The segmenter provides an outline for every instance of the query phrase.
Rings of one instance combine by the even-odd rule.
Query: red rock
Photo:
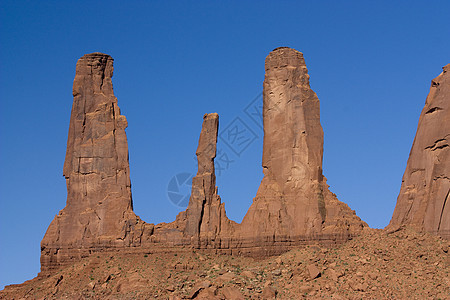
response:
[[[277,291],[272,287],[269,286],[264,288],[261,295],[262,299],[275,299],[276,297]]]
[[[299,287],[299,291],[303,294],[305,294],[310,293],[313,289],[313,287],[305,285],[303,285]]]
[[[228,272],[223,274],[219,276],[218,276],[216,280],[219,282],[228,282],[233,280],[237,277],[232,272]]]
[[[256,278],[256,274],[254,272],[247,270],[245,270],[240,273],[241,276],[246,278],[248,279],[252,279]]]
[[[132,243],[131,227],[140,221],[132,211],[131,185],[129,175],[128,148],[125,130],[127,123],[125,116],[121,115],[113,91],[111,78],[113,74],[113,59],[108,55],[97,53],[84,55],[77,63],[76,73],[73,85],[73,104],[69,128],[66,157],[63,170],[66,180],[68,196],[66,206],[52,221],[41,243],[41,271],[54,268],[70,260],[88,255],[91,248],[102,248],[126,246]]]
[[[307,268],[310,281],[311,280],[315,279],[321,276],[321,272],[320,271],[315,264],[311,264],[307,266]]]
[[[443,72],[432,81],[430,91],[420,117],[416,135],[413,143],[405,172],[403,176],[401,188],[393,215],[387,229],[391,229],[403,225],[410,225],[420,230],[425,230],[450,240],[450,206],[448,202],[450,187],[450,160],[449,156],[450,116],[450,63],[443,68]]]
[[[302,54],[294,49],[280,48],[270,53],[266,60],[266,77],[264,83],[264,127],[263,170],[265,175],[254,200],[242,223],[238,224],[228,219],[217,189],[214,166],[218,128],[218,114],[205,114],[197,150],[198,171],[192,182],[192,192],[187,210],[179,214],[174,222],[155,225],[143,222],[133,213],[128,158],[128,148],[125,130],[128,121],[120,113],[112,87],[113,60],[110,56],[99,53],[85,55],[78,61],[73,88],[74,99],[69,129],[66,157],[63,173],[66,179],[68,192],[67,205],[51,223],[41,244],[41,266],[43,271],[50,270],[98,251],[125,249],[132,251],[144,248],[148,251],[166,251],[171,247],[188,245],[197,248],[215,248],[218,252],[265,256],[284,252],[294,247],[315,241],[327,244],[341,243],[359,233],[365,225],[344,203],[338,201],[329,190],[322,172],[323,132],[320,123],[319,99],[309,86],[309,77]]]
[[[245,247],[266,247],[269,252],[287,248],[288,245],[298,245],[306,241],[317,240],[326,243],[342,242],[359,233],[365,225],[347,205],[337,200],[336,196],[328,190],[328,186],[322,172],[323,144],[323,132],[320,122],[320,105],[319,100],[309,84],[309,76],[302,53],[290,48],[276,48],[266,58],[266,73],[264,82],[263,103],[264,138],[262,164],[264,175],[256,196],[240,227]]]
[[[177,219],[178,227],[183,228],[184,236],[190,238],[194,246],[201,248],[211,246],[217,248],[221,247],[219,235],[224,231],[228,235],[232,233],[232,227],[235,223],[231,221],[227,218],[224,205],[221,201],[216,185],[216,180],[214,164],[214,160],[216,156],[216,152],[219,118],[218,113],[204,114],[203,121],[202,130],[200,135],[198,147],[196,152],[198,164],[198,170],[197,174],[192,181],[192,189],[188,207],[185,212],[180,213]]]
[[[327,272],[328,275],[330,279],[334,281],[334,282],[338,282],[338,278],[339,279],[337,274],[335,270],[333,269],[329,269]]]
[[[245,298],[239,290],[240,289],[238,289],[234,287],[225,287],[222,289],[222,293],[226,300],[244,300]]]
[[[216,287],[210,287],[200,291],[200,292],[195,298],[195,299],[204,300],[213,300],[218,299],[216,300],[221,300],[221,298],[216,295],[217,289]]]
[[[198,163],[198,172],[193,180],[191,197],[187,210],[179,214],[173,227],[183,230],[184,242],[199,248],[210,248],[223,249],[227,253],[235,252],[259,256],[283,253],[293,247],[313,241],[329,244],[341,243],[359,233],[365,225],[347,205],[339,201],[329,190],[322,172],[323,140],[323,132],[320,123],[319,99],[309,86],[309,77],[302,54],[294,49],[280,48],[270,53],[266,60],[266,77],[264,82],[263,105],[264,132],[263,161],[264,176],[254,201],[240,225],[228,220],[215,185],[214,160],[216,153],[218,122],[218,114],[209,114],[205,115],[197,151]],[[167,236],[166,241],[175,238],[171,231],[172,236]]]
[[[198,295],[200,291],[205,289],[211,286],[211,282],[207,280],[200,282],[195,285],[191,290],[187,297],[190,299],[194,299]]]

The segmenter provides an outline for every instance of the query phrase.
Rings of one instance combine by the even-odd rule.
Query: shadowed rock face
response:
[[[320,122],[320,104],[316,94],[310,89],[308,73],[302,53],[292,49],[283,47],[275,49],[267,56],[265,65],[266,73],[264,83],[263,102],[264,140],[262,164],[264,176],[255,198],[241,225],[241,234],[244,239],[257,240],[261,243],[279,242],[288,244],[303,241],[319,240],[341,242],[358,233],[365,225],[346,204],[339,201],[329,190],[322,172],[323,142],[323,132]]]
[[[443,68],[443,72],[432,81],[430,91],[420,117],[416,135],[413,143],[394,212],[389,227],[393,227],[405,224],[413,226],[420,230],[424,230],[441,236],[450,240],[450,205],[449,201],[450,181],[449,139],[450,133],[450,63]]]
[[[132,211],[131,186],[129,174],[128,148],[125,130],[127,123],[125,116],[121,115],[113,91],[111,78],[113,74],[113,59],[108,55],[93,52],[78,59],[73,87],[73,104],[69,128],[66,157],[63,170],[67,186],[67,205],[52,221],[41,243],[41,263],[44,269],[57,265],[75,254],[76,249],[130,245],[129,227],[140,221]]]

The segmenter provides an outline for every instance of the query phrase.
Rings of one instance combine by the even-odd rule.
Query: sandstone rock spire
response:
[[[443,68],[443,72],[431,82],[431,88],[420,116],[417,131],[408,160],[396,206],[392,218],[388,227],[393,227],[405,224],[413,226],[420,230],[424,230],[441,236],[450,240],[450,205],[449,201],[450,183],[450,159],[449,155],[450,119],[450,63]]]
[[[242,234],[245,239],[256,240],[258,244],[283,242],[287,244],[292,242],[318,240],[345,241],[360,230],[365,225],[345,204],[339,201],[329,190],[322,172],[323,142],[323,132],[320,122],[320,105],[319,100],[309,84],[309,76],[302,53],[286,47],[274,49],[267,57],[265,65],[266,73],[264,82],[263,103],[264,139],[262,164],[264,176],[255,198],[241,225]]]
[[[131,186],[129,173],[128,148],[125,130],[127,123],[125,116],[121,115],[112,87],[113,59],[108,55],[100,53],[94,53],[85,55],[77,61],[76,73],[73,85],[73,104],[70,121],[66,156],[63,171],[67,186],[67,199],[66,206],[54,219],[50,225],[41,243],[42,254],[41,259],[42,270],[57,265],[73,256],[73,252],[84,248],[121,246],[125,244],[130,220],[137,220],[132,208]]]
[[[191,196],[187,210],[179,216],[185,219],[184,236],[192,238],[193,246],[200,247],[204,247],[209,246],[220,248],[220,241],[219,236],[223,230],[229,233],[231,229],[232,223],[226,216],[224,204],[221,201],[216,184],[216,180],[214,164],[214,160],[216,156],[216,149],[219,120],[218,113],[204,114],[202,128],[196,153],[198,164],[198,170],[197,175],[193,178]]]

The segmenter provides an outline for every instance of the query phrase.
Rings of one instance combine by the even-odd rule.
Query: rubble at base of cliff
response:
[[[365,228],[363,234],[344,244],[333,248],[328,248],[312,245],[299,248],[277,256],[260,260],[253,258],[239,256],[219,255],[204,251],[184,248],[177,252],[129,254],[117,252],[106,252],[91,256],[49,275],[42,274],[36,278],[19,285],[8,286],[0,294],[0,299],[75,299],[119,299],[303,299],[448,299],[450,287],[450,242],[426,233],[420,233],[406,227],[401,227],[390,231]]]

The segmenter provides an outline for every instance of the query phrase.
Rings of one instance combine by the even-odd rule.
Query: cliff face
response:
[[[264,139],[262,165],[264,176],[255,198],[241,225],[243,239],[256,240],[263,244],[278,243],[282,245],[303,241],[320,240],[332,242],[343,242],[359,232],[365,224],[343,203],[338,201],[329,190],[322,172],[323,144],[323,132],[320,122],[320,105],[319,100],[309,84],[309,76],[302,53],[290,48],[277,48],[267,56],[265,67],[266,71],[264,83],[263,104]]]
[[[420,230],[424,230],[441,236],[450,240],[450,206],[448,202],[450,187],[450,171],[449,148],[450,124],[450,63],[443,68],[443,72],[432,81],[430,90],[425,105],[420,116],[416,135],[413,143],[394,212],[389,227],[393,227],[405,224],[413,226]]]
[[[114,247],[128,245],[132,242],[129,235],[130,227],[140,221],[132,211],[131,185],[129,175],[128,148],[125,130],[127,123],[125,116],[121,115],[113,91],[111,78],[113,74],[113,59],[108,55],[93,52],[78,59],[73,87],[73,105],[70,121],[66,156],[63,171],[67,186],[67,199],[66,206],[52,221],[41,243],[41,264],[43,269],[50,269],[69,259],[79,256],[83,249],[103,247]]]

